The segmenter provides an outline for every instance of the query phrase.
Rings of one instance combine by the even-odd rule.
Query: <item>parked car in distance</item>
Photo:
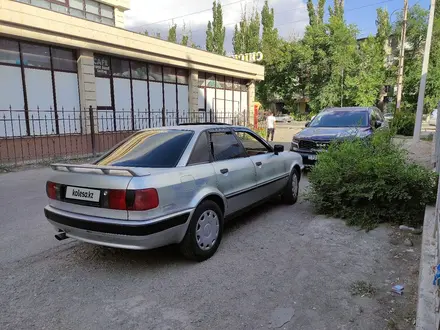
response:
[[[134,134],[116,146],[91,165],[52,164],[53,173],[46,186],[49,203],[44,210],[46,218],[57,230],[56,239],[61,240],[69,237],[91,243],[110,247],[140,250],[149,249],[171,244],[179,244],[181,252],[188,258],[201,261],[211,257],[216,251],[222,238],[224,220],[230,219],[274,196],[280,196],[286,204],[294,204],[298,196],[301,173],[303,167],[301,155],[285,151],[282,145],[272,146],[249,129],[244,127],[221,124],[195,124],[142,130]]]
[[[430,114],[428,118],[428,124],[431,126],[436,126],[437,118],[437,109],[434,109]]]
[[[290,115],[286,114],[278,116],[275,117],[276,122],[290,123],[292,121],[292,117]]]
[[[394,117],[393,113],[385,113],[384,115],[384,119],[389,122],[391,122],[392,121]]]
[[[345,108],[330,108],[323,110],[313,118],[311,122],[306,123],[306,128],[293,136],[290,150],[301,154],[305,166],[311,166],[315,164],[317,160],[319,152],[325,150],[331,141],[355,137],[365,138],[371,135],[375,129],[384,128],[388,126],[380,110],[375,107],[347,107]]]

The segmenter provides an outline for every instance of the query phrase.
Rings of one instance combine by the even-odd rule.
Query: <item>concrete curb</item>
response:
[[[431,206],[427,206],[425,210],[424,224],[423,229],[422,248],[419,273],[419,284],[417,310],[416,326],[416,330],[434,330],[439,329],[439,315],[437,310],[438,302],[436,295],[436,288],[432,283],[434,275],[432,271],[432,266],[437,266],[437,239],[435,223],[435,207]]]

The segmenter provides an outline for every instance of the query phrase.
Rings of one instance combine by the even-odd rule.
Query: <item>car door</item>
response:
[[[375,124],[378,122],[382,123],[381,124],[381,126],[376,128],[378,129],[383,129],[387,127],[387,123],[381,111],[377,108],[373,108],[371,113],[373,128],[376,129]]]
[[[238,211],[249,206],[255,202],[251,196],[252,191],[256,185],[256,173],[253,161],[247,155],[242,145],[237,139],[232,130],[228,129],[218,129],[209,131],[209,138],[213,160],[213,164],[219,190],[223,193],[227,200],[227,215]]]
[[[255,166],[256,172],[258,191],[258,196],[261,198],[265,198],[275,194],[281,190],[285,184],[289,169],[285,165],[284,158],[281,156],[274,153],[271,146],[252,131],[244,129],[235,129],[235,132],[238,138],[243,145],[247,154]]]

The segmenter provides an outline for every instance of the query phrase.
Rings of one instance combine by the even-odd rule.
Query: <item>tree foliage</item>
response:
[[[233,48],[236,55],[240,54],[252,52],[256,52],[260,50],[260,17],[258,13],[254,7],[250,15],[246,14],[246,8],[242,14],[241,18],[240,23],[235,25],[233,38]]]
[[[171,42],[177,43],[177,25],[173,23],[171,27],[169,28],[167,40]]]
[[[275,27],[274,11],[272,7],[271,9],[268,4],[268,0],[266,0],[263,7],[261,14],[262,32],[261,46],[261,50],[264,56],[264,64],[269,64],[274,62],[278,56],[278,51],[280,41],[279,38],[278,31]]]
[[[309,105],[313,112],[317,112],[326,107],[333,106],[352,106],[356,105],[369,106],[375,105],[379,99],[387,78],[385,46],[391,32],[388,12],[383,9],[378,10],[376,22],[378,31],[376,36],[371,36],[363,40],[357,40],[358,31],[355,25],[348,25],[344,19],[344,0],[334,0],[332,7],[328,8],[329,16],[327,21],[323,20],[325,16],[326,0],[315,1],[309,0],[307,4],[310,25],[306,27],[305,35],[301,40],[290,42],[278,40],[279,45],[276,52],[270,51],[264,54],[266,70],[264,83],[257,85],[257,98],[266,106],[275,95],[283,99],[288,108],[295,109],[296,100],[305,98],[309,98]],[[265,41],[263,36],[262,44],[264,49]]]
[[[406,40],[403,83],[402,106],[404,110],[415,112],[417,107],[418,95],[425,41],[426,37],[428,16],[429,12],[418,5],[413,5],[408,11],[407,27]],[[393,27],[393,35],[395,36],[399,46],[395,48],[394,54],[395,58],[398,58],[400,47],[401,37],[400,33],[403,23],[403,13],[400,13]],[[393,75],[397,80],[398,64],[396,60],[392,69]]]
[[[438,102],[440,102],[440,3],[436,7],[431,49],[429,68],[429,71],[427,79],[426,95],[425,104],[425,110],[430,111],[435,108],[437,108]]]
[[[222,7],[220,2],[214,1],[212,10],[213,14],[213,20],[208,22],[206,34],[206,50],[217,54],[224,55],[226,54],[224,47],[225,35],[226,31],[223,24],[223,20]]]
[[[212,52],[213,52],[214,47],[213,42],[213,32],[212,25],[211,21],[209,21],[207,26],[206,37],[206,50]]]

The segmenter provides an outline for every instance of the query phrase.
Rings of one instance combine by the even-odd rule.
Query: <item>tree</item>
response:
[[[384,57],[386,53],[386,46],[388,42],[391,35],[392,29],[390,22],[390,19],[389,14],[387,10],[382,8],[378,8],[377,11],[376,25],[377,29],[376,38],[377,42],[383,46],[379,49],[381,53]]]
[[[225,33],[226,31],[223,22],[222,5],[218,2],[214,1],[212,10],[213,14],[213,20],[208,22],[206,34],[206,48],[207,50],[217,54],[224,55],[226,54],[224,47]]]
[[[242,54],[243,52],[243,38],[242,31],[239,29],[237,23],[234,28],[234,33],[232,41],[233,45],[234,54]]]
[[[422,64],[427,28],[427,24],[429,11],[424,9],[418,5],[414,5],[408,10],[407,30],[406,41],[407,45],[405,51],[405,61],[403,81],[402,108],[409,111],[415,112],[417,107],[418,94]],[[396,36],[397,44],[400,45],[400,33],[403,22],[403,14],[401,13],[398,18],[393,27],[393,35]],[[398,65],[397,61],[392,69],[394,73],[394,81],[396,81]],[[394,50],[394,56],[398,58],[399,52],[399,47]]]
[[[384,59],[382,49],[384,48],[382,42],[371,36],[370,36],[359,45],[359,49],[356,55],[355,63],[356,73],[348,76],[345,81],[346,87],[346,97],[352,105],[361,106],[371,106],[375,104],[379,97],[385,81]]]
[[[344,15],[344,0],[334,0],[334,4],[333,8],[329,7],[329,10],[330,16],[337,17],[341,19],[343,19]]]
[[[189,42],[190,36],[191,31],[187,31],[186,25],[184,22],[182,33],[182,38],[180,44],[185,46],[189,46]]]
[[[279,43],[279,39],[278,30],[274,26],[274,12],[273,8],[269,8],[268,0],[266,0],[263,7],[261,14],[261,20],[263,28],[262,34],[261,47],[264,57],[264,63],[268,64],[273,62],[277,56],[277,52]]]
[[[177,43],[177,25],[173,23],[171,27],[169,29],[168,36],[167,40],[171,42]]]
[[[307,2],[307,6],[309,19],[309,25],[312,26],[316,24],[316,15],[314,5],[312,0],[308,0]]]
[[[149,34],[148,30],[145,30],[144,33],[144,35],[149,36]]]
[[[213,52],[214,50],[213,39],[213,35],[212,24],[210,20],[208,23],[206,34],[206,50],[210,52]]]
[[[256,52],[260,50],[260,17],[258,12],[257,11],[255,7],[254,9],[249,20],[249,23],[246,35],[245,36],[245,52],[247,53]]]
[[[238,27],[237,24],[234,29],[233,44],[234,53],[237,54],[256,52],[260,50],[260,18],[258,13],[254,7],[251,15],[247,15],[246,9],[243,11],[241,20]]]
[[[440,100],[440,5],[437,5],[435,11],[435,15],[431,48],[430,60],[427,81],[425,104],[425,111],[432,111],[432,109],[437,108],[438,103]]]

